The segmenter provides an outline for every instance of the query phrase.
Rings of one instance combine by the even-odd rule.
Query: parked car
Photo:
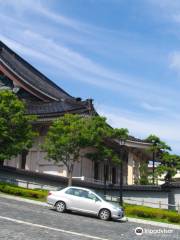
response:
[[[110,218],[115,219],[120,219],[124,217],[124,213],[123,208],[106,201],[98,195],[92,191],[88,189],[79,187],[77,187],[71,186],[73,187],[68,187],[58,191],[50,191],[47,198],[47,202],[49,205],[54,207],[57,211],[62,213],[66,211],[67,210],[69,210],[91,214],[98,216],[100,219],[105,220],[109,220]]]

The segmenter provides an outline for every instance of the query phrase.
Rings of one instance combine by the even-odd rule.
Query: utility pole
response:
[[[153,186],[155,183],[155,151],[153,151],[153,170],[152,168],[153,172]]]
[[[119,194],[119,203],[122,207],[123,203],[123,161],[121,158],[120,169],[120,179]]]
[[[120,160],[121,158],[120,167],[120,178],[119,193],[119,203],[122,207],[123,203],[123,146],[125,145],[125,141],[124,139],[120,139],[119,143],[120,145]]]
[[[104,159],[104,196],[106,200],[106,187],[107,173],[107,159]]]

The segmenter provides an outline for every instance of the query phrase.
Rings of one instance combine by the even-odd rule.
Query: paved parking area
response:
[[[180,239],[180,230],[157,227],[145,224],[125,222],[127,223],[110,221],[106,222],[100,220],[94,217],[83,216],[76,213],[67,213],[61,214],[44,206],[33,205],[33,204],[21,202],[15,200],[2,198],[0,196],[0,239],[7,240],[16,239],[25,240],[35,240],[33,239],[42,240],[57,239],[64,240],[77,239],[81,240],[92,239],[103,240],[108,239],[117,240],[122,239],[126,240],[133,239],[158,239],[169,240]],[[144,232],[142,235],[135,235],[135,229],[140,226]]]

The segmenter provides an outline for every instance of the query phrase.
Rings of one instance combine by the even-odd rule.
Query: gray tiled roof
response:
[[[27,114],[46,115],[57,114],[59,115],[68,112],[88,112],[90,107],[95,111],[92,104],[91,100],[82,101],[71,96],[41,73],[27,62],[14,52],[1,41],[0,42],[0,64],[4,65],[14,72],[18,77],[20,76],[22,81],[23,79],[26,84],[30,84],[31,89],[33,87],[42,93],[47,94],[49,98],[48,102],[38,101],[31,101],[30,98],[27,102]]]
[[[86,101],[77,102],[73,101],[51,101],[53,102],[43,103],[32,103],[27,104],[27,110],[28,114],[45,115],[57,114],[57,115],[62,113],[76,111],[88,112],[88,102]]]
[[[49,95],[56,99],[60,99],[64,98],[69,99],[73,99],[73,97],[69,95],[69,94],[59,87],[36,69],[31,65],[23,59],[8,47],[1,41],[0,42],[0,60],[6,63],[10,69],[11,69],[18,74],[21,78],[44,93]]]
[[[128,139],[128,140],[133,141],[140,142],[149,143],[144,139],[140,139],[133,136],[129,136]]]
[[[89,113],[90,109],[93,113],[97,114],[93,106],[91,99],[85,101],[77,100],[59,87],[44,75],[23,59],[13,51],[0,40],[0,63],[4,63],[27,83],[34,87],[43,93],[48,95],[48,96],[52,97],[52,100],[48,102],[27,102],[27,114],[33,114],[45,117],[51,115],[61,115],[67,112],[79,113],[83,114],[84,113]],[[144,141],[131,136],[129,136],[129,140],[140,142],[144,142]]]

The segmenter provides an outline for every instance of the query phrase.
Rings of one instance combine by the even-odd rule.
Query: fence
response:
[[[101,185],[104,185],[104,181],[103,180],[99,180],[92,178],[88,178],[83,176],[81,177],[73,177],[73,179],[78,179],[82,181],[84,181],[90,183],[97,183]],[[112,184],[112,182],[113,181],[108,181],[107,179],[106,184],[107,186]],[[117,183],[115,184],[112,185],[118,186],[120,184]]]
[[[7,177],[2,177],[1,175],[0,180],[2,182],[4,182],[16,185],[22,187],[30,189],[39,189],[50,190],[54,191],[52,190],[57,190],[58,187],[53,186],[49,185],[42,184],[30,181],[21,180]]]
[[[145,199],[137,200],[130,198],[128,198],[124,197],[123,200],[126,203],[132,204],[146,206],[153,205],[156,207],[154,208],[165,209],[163,208],[169,209],[169,207],[175,209],[180,213],[180,205],[179,201],[176,205],[163,203],[162,201],[155,202],[147,201],[143,200]],[[105,199],[108,201],[115,202],[119,202],[119,197],[107,195],[106,194]],[[165,206],[164,208],[162,207]]]
[[[25,180],[21,180],[13,178],[6,177],[0,176],[0,181],[3,182],[9,183],[26,188],[33,189],[38,189],[53,190],[51,191],[59,189],[59,186],[56,187],[52,185],[48,185],[34,182]],[[165,208],[169,209],[171,207],[175,209],[180,213],[180,205],[179,201],[176,205],[164,203],[161,201],[154,202],[148,201],[146,201],[142,198],[139,200],[131,198],[125,197],[124,195],[123,200],[126,203],[132,204],[145,206],[149,206],[162,209]],[[119,202],[119,198],[118,196],[106,195],[105,198],[108,201],[115,202]]]

